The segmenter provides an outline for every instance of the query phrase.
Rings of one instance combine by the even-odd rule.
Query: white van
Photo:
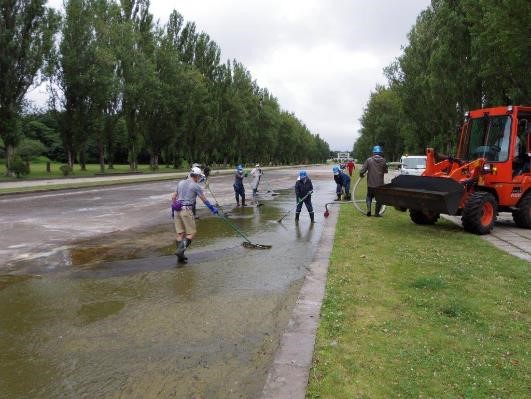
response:
[[[425,170],[426,166],[426,162],[427,156],[402,156],[400,162],[400,174],[409,175],[415,175],[420,176]]]

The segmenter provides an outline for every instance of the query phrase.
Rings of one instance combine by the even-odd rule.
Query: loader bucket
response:
[[[375,188],[375,196],[377,201],[383,204],[405,209],[410,209],[433,212],[443,214],[455,215],[459,208],[460,203],[464,193],[464,186],[450,178],[423,176],[399,175],[388,184]]]

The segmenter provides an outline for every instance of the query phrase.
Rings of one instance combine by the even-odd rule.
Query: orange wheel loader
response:
[[[466,113],[464,123],[460,131],[456,157],[442,156],[437,162],[435,151],[429,147],[426,151],[427,159],[425,172],[420,176],[400,175],[387,184],[375,189],[376,200],[401,210],[409,210],[411,220],[417,224],[434,224],[441,214],[460,215],[465,230],[480,235],[487,234],[492,230],[499,212],[511,212],[516,225],[523,228],[531,229],[531,174],[530,170],[531,148],[531,106],[503,106],[476,110]]]

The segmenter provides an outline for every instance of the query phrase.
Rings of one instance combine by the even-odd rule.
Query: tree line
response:
[[[361,119],[360,136],[354,144],[354,153],[357,158],[363,159],[369,155],[373,145],[378,144],[384,147],[387,158],[396,160],[404,153],[423,154],[426,147],[433,147],[444,153],[454,153],[457,140],[457,128],[462,122],[466,111],[489,106],[531,104],[531,77],[528,72],[531,49],[531,2],[524,0],[501,1],[497,0],[432,0],[431,5],[419,15],[408,36],[408,42],[399,57],[384,70],[388,81],[387,85],[377,87],[370,97]]]
[[[185,161],[229,164],[251,162],[274,163],[318,162],[328,159],[329,145],[316,134],[312,133],[294,114],[282,109],[273,94],[258,85],[247,68],[236,60],[221,61],[221,50],[206,32],[199,32],[194,22],[186,22],[181,14],[174,10],[164,25],[156,22],[150,11],[150,0],[66,0],[63,14],[47,6],[45,0],[2,0],[0,19],[0,136],[8,172],[20,152],[43,151],[52,159],[61,159],[71,167],[77,160],[83,170],[87,161],[97,159],[102,170],[116,162],[127,162],[133,171],[137,168],[139,160],[148,160],[154,170],[164,163],[178,167]],[[29,88],[46,79],[49,83],[49,108],[44,112],[25,112],[25,97]]]

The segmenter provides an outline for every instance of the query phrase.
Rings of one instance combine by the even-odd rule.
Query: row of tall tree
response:
[[[389,83],[385,86],[378,86],[371,95],[362,117],[360,135],[354,146],[355,157],[362,158],[368,156],[374,143],[383,145],[389,159],[398,159],[402,153],[424,153],[425,148],[429,146],[445,153],[453,152],[457,140],[456,127],[462,122],[465,111],[490,106],[531,103],[531,76],[528,72],[531,49],[531,3],[527,0],[432,0],[431,5],[419,15],[408,36],[408,42],[399,58],[384,70]]]
[[[198,32],[195,23],[185,21],[177,11],[172,11],[165,26],[155,22],[150,10],[149,0],[65,0],[64,15],[46,6],[46,0],[2,0],[0,20],[0,137],[3,143],[8,171],[26,129],[21,125],[25,95],[30,87],[45,79],[49,80],[50,108],[45,116],[29,117],[32,123],[37,122],[58,130],[66,161],[71,167],[77,159],[84,169],[88,154],[96,149],[102,172],[126,147],[128,163],[133,170],[137,168],[139,154],[148,152],[153,170],[162,162],[180,166],[182,161],[216,163],[257,162],[274,163],[315,162],[326,160],[329,153],[328,144],[308,129],[295,115],[281,109],[277,99],[266,89],[259,87],[245,66],[235,60],[221,63],[221,49],[205,32]]]

